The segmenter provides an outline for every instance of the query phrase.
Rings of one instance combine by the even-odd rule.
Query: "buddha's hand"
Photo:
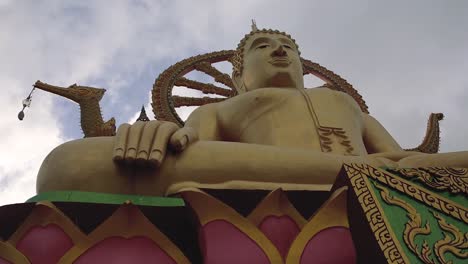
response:
[[[118,129],[115,137],[113,159],[118,162],[123,160],[128,161],[138,161],[138,163],[147,163],[159,166],[162,164],[163,160],[166,155],[168,147],[175,151],[183,151],[189,144],[198,140],[198,135],[196,131],[189,127],[185,127],[181,128],[174,123],[170,122],[153,120],[148,122],[137,121],[134,125],[122,124]]]

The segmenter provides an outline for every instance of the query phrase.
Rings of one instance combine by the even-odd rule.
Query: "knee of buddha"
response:
[[[43,162],[37,176],[36,188],[38,193],[52,191],[62,191],[69,190],[116,193],[131,193],[131,170],[119,166],[112,161],[112,154],[114,141],[114,137],[95,137],[75,140],[60,145],[50,152]]]

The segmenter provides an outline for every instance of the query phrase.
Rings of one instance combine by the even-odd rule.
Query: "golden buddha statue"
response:
[[[232,79],[238,95],[223,101],[200,106],[189,117],[183,127],[167,121],[136,122],[132,125],[124,124],[119,127],[116,136],[87,138],[67,142],[53,150],[44,161],[38,175],[37,192],[72,190],[145,195],[168,195],[194,188],[219,189],[255,189],[272,190],[278,188],[286,190],[329,190],[335,181],[343,163],[365,163],[372,166],[405,167],[447,166],[468,168],[468,152],[432,154],[403,150],[379,122],[361,109],[357,102],[348,94],[324,87],[304,89],[302,64],[298,47],[290,36],[283,32],[254,29],[239,44],[233,62],[234,67]]]

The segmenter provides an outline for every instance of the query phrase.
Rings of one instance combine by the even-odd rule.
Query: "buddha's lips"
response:
[[[271,58],[273,59],[269,60],[269,63],[276,66],[287,66],[292,63],[291,62],[288,58]]]

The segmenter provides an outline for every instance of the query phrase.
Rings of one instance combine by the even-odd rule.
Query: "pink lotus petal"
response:
[[[43,227],[41,226],[35,226],[28,230],[22,238],[16,243],[16,248],[28,258],[31,263],[38,264],[55,263],[74,245],[71,239],[58,225],[50,224]]]
[[[164,264],[168,263],[173,264],[177,263],[153,241],[145,237],[133,237],[128,239],[120,237],[110,237],[101,241],[90,248],[77,259],[74,263],[79,264],[107,263],[118,264],[150,263]]]
[[[300,229],[297,225],[295,221],[286,215],[281,216],[266,216],[260,224],[259,228],[272,242],[276,247],[284,259],[286,258],[287,254],[292,243],[300,231]]]
[[[356,263],[356,252],[349,229],[344,227],[331,227],[321,231],[309,240],[302,254],[300,263],[329,264],[352,264]]]
[[[235,264],[246,263],[267,264],[271,263],[268,258],[260,246],[239,229],[230,223],[224,220],[215,220],[204,225],[201,229],[200,236],[200,240],[205,264]]]

